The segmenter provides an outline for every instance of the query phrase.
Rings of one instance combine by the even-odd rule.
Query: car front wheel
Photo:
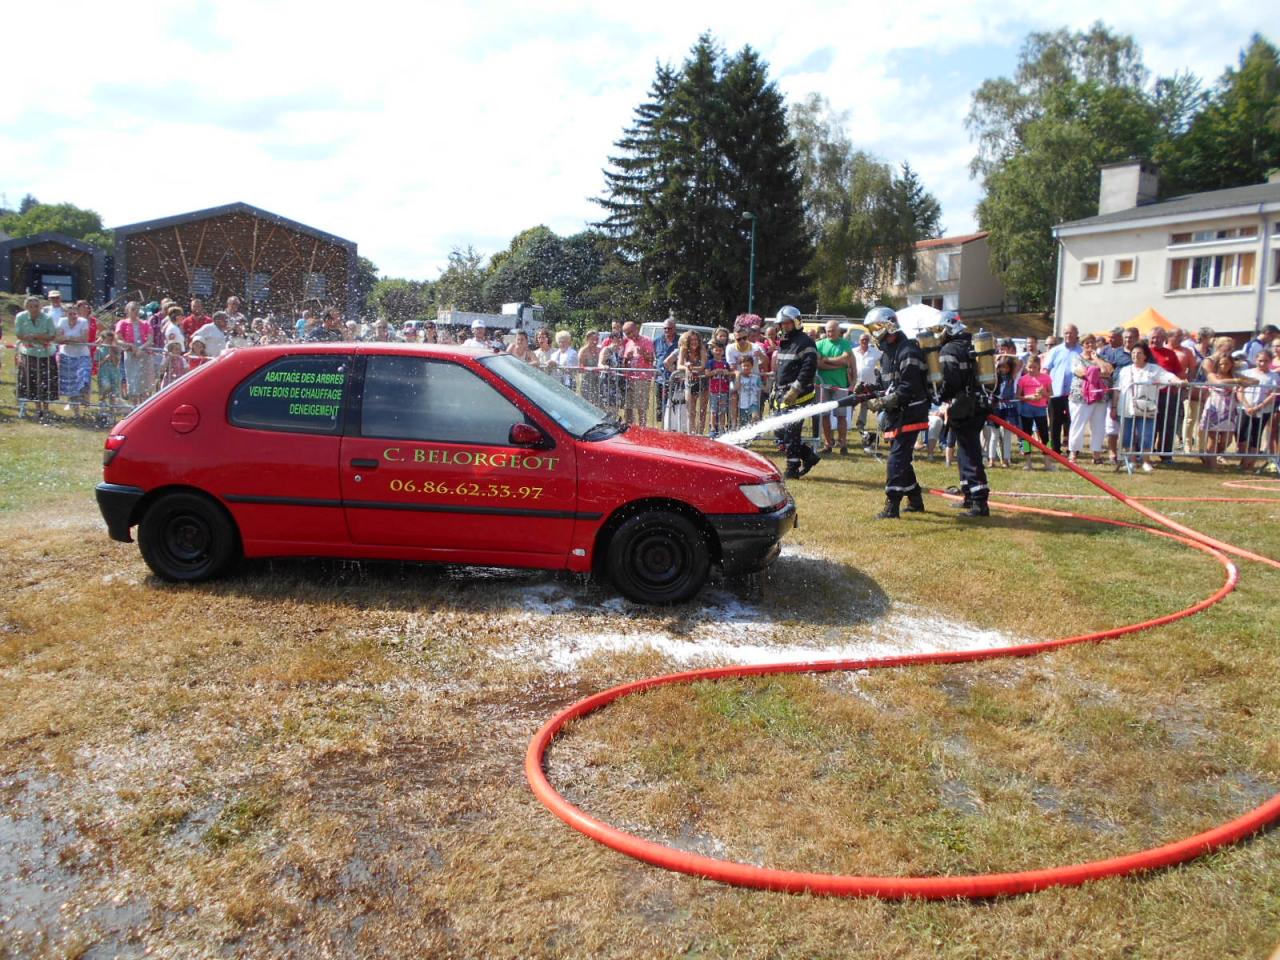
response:
[[[161,497],[146,510],[139,526],[138,542],[144,560],[159,578],[173,582],[199,582],[216,577],[225,571],[238,554],[238,543],[233,523],[217,504],[202,496],[188,493],[171,493]]]
[[[710,563],[708,546],[703,532],[689,519],[679,514],[660,511],[646,511],[626,520],[611,539],[607,553],[607,568],[611,580],[621,593],[634,602],[649,604],[673,604],[689,600],[701,589],[707,578]]]

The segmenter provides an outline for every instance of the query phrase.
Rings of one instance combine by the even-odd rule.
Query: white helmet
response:
[[[954,336],[958,335],[966,330],[966,326],[956,311],[945,311],[937,328],[940,332],[950,336]]]
[[[786,321],[790,321],[798,327],[800,323],[801,313],[795,306],[788,305],[781,307],[776,316],[776,319],[780,324]]]
[[[862,322],[874,340],[880,342],[886,335],[899,332],[899,327],[896,314],[890,307],[878,306],[870,310]]]

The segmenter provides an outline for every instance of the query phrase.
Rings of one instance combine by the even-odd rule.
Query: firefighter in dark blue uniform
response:
[[[940,399],[945,406],[946,421],[955,435],[961,483],[963,517],[989,517],[988,501],[989,491],[988,480],[983,464],[981,435],[990,406],[977,378],[977,368],[971,337],[960,318],[948,316],[937,328],[942,345],[939,354],[942,377]]]
[[[885,393],[869,401],[869,408],[879,413],[882,435],[890,442],[885,491],[886,503],[876,519],[898,519],[902,498],[907,498],[906,512],[923,512],[925,508],[921,490],[913,468],[914,448],[919,432],[928,430],[929,395],[924,355],[916,341],[907,337],[899,328],[895,312],[888,307],[876,307],[869,312],[863,322],[882,353],[879,363],[881,380],[886,384]]]
[[[802,406],[813,402],[816,396],[815,381],[818,356],[813,340],[802,330],[799,310],[793,306],[784,306],[778,311],[777,318],[782,335],[773,358],[775,383],[773,397],[777,406],[786,409]],[[786,459],[785,478],[797,479],[809,471],[821,458],[802,438],[804,420],[798,420],[774,432],[778,442],[785,447]]]

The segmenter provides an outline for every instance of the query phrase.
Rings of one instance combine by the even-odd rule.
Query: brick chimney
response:
[[[1101,166],[1100,173],[1099,215],[1126,210],[1154,202],[1158,196],[1159,178],[1157,167],[1149,161],[1136,159]]]

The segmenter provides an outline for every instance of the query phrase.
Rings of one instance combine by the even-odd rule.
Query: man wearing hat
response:
[[[487,349],[492,349],[486,338],[486,326],[483,320],[476,318],[471,325],[471,337],[467,339],[463,342],[463,346],[470,347],[479,347]]]
[[[50,305],[47,313],[56,325],[65,319],[66,312],[63,306],[61,290],[55,289],[50,289],[46,295]]]

